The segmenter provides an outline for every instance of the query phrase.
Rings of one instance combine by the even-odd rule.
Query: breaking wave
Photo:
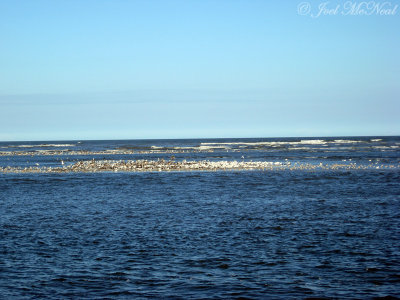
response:
[[[46,147],[73,147],[77,145],[73,144],[39,144],[37,145],[11,145],[0,147],[3,148],[29,148]]]

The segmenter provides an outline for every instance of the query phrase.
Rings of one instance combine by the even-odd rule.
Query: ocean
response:
[[[6,142],[0,143],[0,298],[11,299],[53,298],[60,299],[300,299],[310,298],[369,299],[392,296],[400,298],[400,137],[347,137],[159,140]],[[194,169],[177,169],[197,161],[216,162]],[[152,163],[155,167],[144,167],[120,168],[138,161]],[[75,168],[93,160],[93,168]],[[98,162],[106,162],[110,168],[99,167]]]

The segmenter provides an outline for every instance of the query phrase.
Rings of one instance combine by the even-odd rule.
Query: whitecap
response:
[[[45,147],[73,147],[77,145],[71,144],[39,144],[37,145],[9,145],[8,148],[28,148]]]
[[[343,144],[358,143],[362,142],[363,141],[351,140],[334,140],[334,143]]]
[[[301,142],[299,143],[304,144],[326,144],[326,141],[324,140],[301,140]]]

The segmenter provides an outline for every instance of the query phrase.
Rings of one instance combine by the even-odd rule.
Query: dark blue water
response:
[[[4,299],[59,298],[101,299],[106,298],[220,298],[224,299],[247,298],[299,298],[316,297],[349,298],[400,297],[400,168],[369,170],[304,170],[137,173],[0,174],[0,295]],[[399,166],[399,150],[395,147],[400,138],[391,138],[390,142],[382,140],[388,148],[374,148],[373,143],[379,142],[348,143],[348,149],[336,149],[326,160],[377,161]],[[284,144],[276,152],[277,160],[283,160],[285,151],[292,160],[318,161],[327,156],[327,147],[344,147],[340,145],[308,145],[313,150],[290,150],[293,144]],[[239,152],[219,151],[225,155],[263,157],[271,157],[275,153],[266,146]],[[182,153],[178,155],[213,157],[216,153]],[[4,156],[2,162],[24,160],[28,157]],[[56,160],[53,156],[37,156],[31,159]]]

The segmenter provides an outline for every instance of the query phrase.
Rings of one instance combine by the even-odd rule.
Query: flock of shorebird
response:
[[[167,160],[162,159],[156,160],[84,160],[73,163],[65,163],[62,159],[60,162],[61,166],[53,167],[40,166],[37,162],[35,167],[0,167],[0,172],[5,173],[57,173],[80,172],[84,173],[93,172],[145,172],[178,171],[213,171],[246,170],[307,170],[311,171],[322,170],[340,170],[363,169],[389,169],[400,168],[400,165],[386,165],[374,163],[367,164],[345,163],[325,164],[321,163],[317,164],[305,163],[291,163],[290,161],[280,162],[256,161],[245,161],[242,155],[242,161],[211,161],[207,160],[189,161],[184,160],[180,161],[175,161],[175,159]]]

